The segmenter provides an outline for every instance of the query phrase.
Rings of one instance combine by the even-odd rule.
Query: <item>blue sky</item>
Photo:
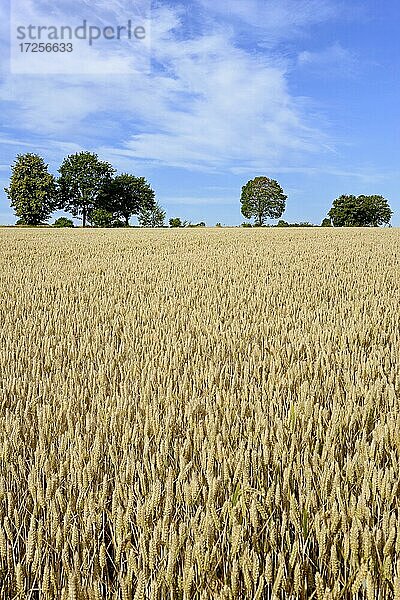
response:
[[[339,194],[383,194],[394,210],[393,225],[400,226],[398,195],[400,188],[400,59],[400,13],[396,0],[381,4],[371,0],[340,2],[336,0],[194,0],[153,3],[147,24],[151,34],[139,52],[137,43],[99,43],[70,55],[71,68],[69,73],[16,73],[10,69],[10,47],[15,48],[14,24],[24,17],[35,23],[74,25],[86,18],[105,24],[123,24],[137,12],[137,0],[60,0],[55,4],[49,0],[10,0],[10,5],[1,9],[0,107],[1,111],[0,152],[0,223],[9,224],[16,222],[3,189],[8,183],[11,165],[17,153],[36,152],[42,155],[55,175],[64,155],[82,150],[94,151],[121,171],[147,177],[168,217],[179,216],[190,221],[234,225],[245,221],[240,213],[240,187],[255,176],[264,175],[279,180],[288,197],[285,220],[320,223]],[[143,61],[143,70],[133,66],[133,52]],[[92,72],[85,67],[96,58]],[[18,59],[28,61],[31,57],[23,55]]]

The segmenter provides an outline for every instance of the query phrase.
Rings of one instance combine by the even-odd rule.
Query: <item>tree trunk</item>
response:
[[[83,227],[87,226],[86,225],[86,207],[84,207],[83,210],[82,214],[83,216]]]
[[[128,227],[129,225],[129,215],[124,215],[125,219],[125,226]]]

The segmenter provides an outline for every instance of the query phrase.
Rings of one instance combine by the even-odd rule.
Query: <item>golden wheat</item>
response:
[[[257,599],[400,598],[399,474],[400,470],[400,361],[399,357],[400,237],[398,230],[336,229],[260,230],[1,230],[0,236],[0,448],[0,599],[76,600]]]

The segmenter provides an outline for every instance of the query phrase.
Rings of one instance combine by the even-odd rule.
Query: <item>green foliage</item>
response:
[[[252,224],[247,222],[243,222],[241,225],[241,227],[247,228],[251,228],[252,226]]]
[[[106,210],[102,208],[97,208],[92,211],[91,210],[88,216],[88,219],[93,226],[98,227],[104,228],[111,227],[113,222],[113,213]]]
[[[195,224],[189,223],[187,226],[191,228],[196,227],[204,227],[207,225],[203,222],[202,222]]]
[[[175,217],[177,218],[170,218],[169,220],[169,224],[171,228],[183,227],[184,225],[179,217]]]
[[[222,227],[222,225],[219,221],[218,223],[216,223],[215,227],[220,228]]]
[[[244,217],[248,219],[255,217],[255,226],[263,226],[268,218],[275,219],[279,218],[283,213],[285,209],[285,203],[287,198],[277,181],[264,177],[257,177],[251,180],[242,188],[241,200],[241,211]]]
[[[393,214],[386,199],[378,195],[367,196],[361,195],[357,197],[353,195],[342,195],[334,201],[331,209],[328,215],[335,227],[376,227],[389,223],[392,215]]]
[[[58,185],[59,207],[70,212],[76,217],[82,215],[83,225],[85,227],[87,218],[90,212],[97,208],[103,208],[100,203],[100,199],[104,194],[106,189],[111,183],[115,170],[109,163],[99,160],[97,155],[89,152],[80,152],[75,154],[67,156],[64,160],[59,170],[60,176],[58,180]]]
[[[150,208],[143,208],[139,211],[138,219],[140,226],[152,228],[157,227],[163,227],[166,214],[160,206],[156,203]]]
[[[73,221],[70,219],[66,217],[59,217],[54,223],[54,227],[62,228],[63,227],[70,227],[68,228],[74,227]]]
[[[146,209],[151,209],[155,201],[155,194],[149,184],[144,177],[136,177],[126,173],[114,177],[104,190],[99,201],[102,208],[112,213],[118,218],[123,219],[125,226],[129,226],[129,220],[132,215],[138,215],[141,210]]]
[[[56,206],[56,186],[54,177],[48,173],[48,167],[39,155],[31,153],[18,154],[11,168],[12,172],[9,188],[4,188],[15,214],[18,218],[18,224],[22,225],[35,226],[47,221]]]
[[[111,226],[114,228],[119,228],[126,227],[126,223],[123,221],[122,220],[113,218],[113,220]]]
[[[277,227],[303,227],[314,227],[314,225],[308,222],[293,223],[289,223],[283,220],[279,220],[276,226]]]
[[[321,224],[321,227],[330,227],[332,226],[331,219],[327,217],[325,218],[324,218]]]

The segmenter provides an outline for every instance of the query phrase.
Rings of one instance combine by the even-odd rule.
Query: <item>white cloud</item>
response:
[[[319,51],[303,51],[298,56],[298,64],[302,67],[310,69],[320,74],[324,74],[328,76],[336,75],[340,74],[345,75],[350,75],[355,73],[358,65],[358,61],[355,55],[338,43],[336,43]]]
[[[217,0],[199,0],[204,9],[211,15],[216,14],[236,22],[237,27],[251,26],[255,35],[263,33],[266,41],[275,42],[280,39],[288,37],[300,32],[304,27],[323,22],[338,16],[341,10],[339,3],[332,0]]]
[[[177,41],[174,32],[177,22],[168,11],[162,11],[153,32],[153,51],[155,59],[164,66],[164,74],[153,75],[150,82],[151,90],[139,87],[135,95],[141,107],[150,107],[148,112],[138,109],[145,123],[144,131],[133,135],[124,145],[125,155],[140,160],[149,160],[178,167],[224,169],[228,166],[247,164],[250,170],[256,165],[277,163],[285,156],[322,149],[322,136],[307,124],[302,114],[301,103],[290,96],[284,67],[267,57],[250,53],[235,46],[230,34],[221,32],[206,34],[193,40]]]
[[[149,27],[150,0],[137,0],[124,8],[118,0],[110,0],[107,4],[101,0],[94,0],[90,2],[80,2],[78,6],[70,0],[58,0],[57,5],[51,0],[13,0],[11,3],[10,26],[11,71],[16,74],[101,74],[122,74],[144,72],[150,66],[149,57],[150,36],[146,34],[144,40],[137,40],[134,34],[136,26],[144,26],[145,34]],[[20,51],[21,39],[24,50],[24,43],[37,42],[49,43],[71,42],[73,52],[52,51],[38,52]],[[107,33],[103,34],[103,29],[107,27]]]
[[[153,11],[152,38],[152,58],[156,66],[152,74],[139,76],[98,76],[8,77],[0,88],[0,99],[8,103],[8,118],[26,132],[51,137],[50,145],[55,150],[54,139],[87,140],[87,147],[98,148],[102,156],[115,157],[125,164],[142,163],[180,167],[196,170],[253,170],[293,163],[307,152],[326,152],[325,137],[305,117],[303,100],[292,97],[288,85],[288,76],[285,66],[266,52],[256,53],[237,46],[232,29],[219,27],[188,39],[180,20],[180,11],[165,6]],[[284,16],[293,6],[290,0],[271,2],[265,8],[257,1],[258,10],[267,11],[276,27],[283,27]],[[114,139],[109,144],[97,141],[103,132],[114,122],[125,130],[121,141]],[[314,1],[302,2],[304,14],[291,19],[290,23],[296,27],[311,19]],[[240,16],[244,10],[252,18],[251,2],[236,1],[231,8]],[[319,12],[328,15],[328,2],[321,2]],[[118,11],[119,3],[115,0],[111,5]],[[94,116],[97,132],[90,121]]]

